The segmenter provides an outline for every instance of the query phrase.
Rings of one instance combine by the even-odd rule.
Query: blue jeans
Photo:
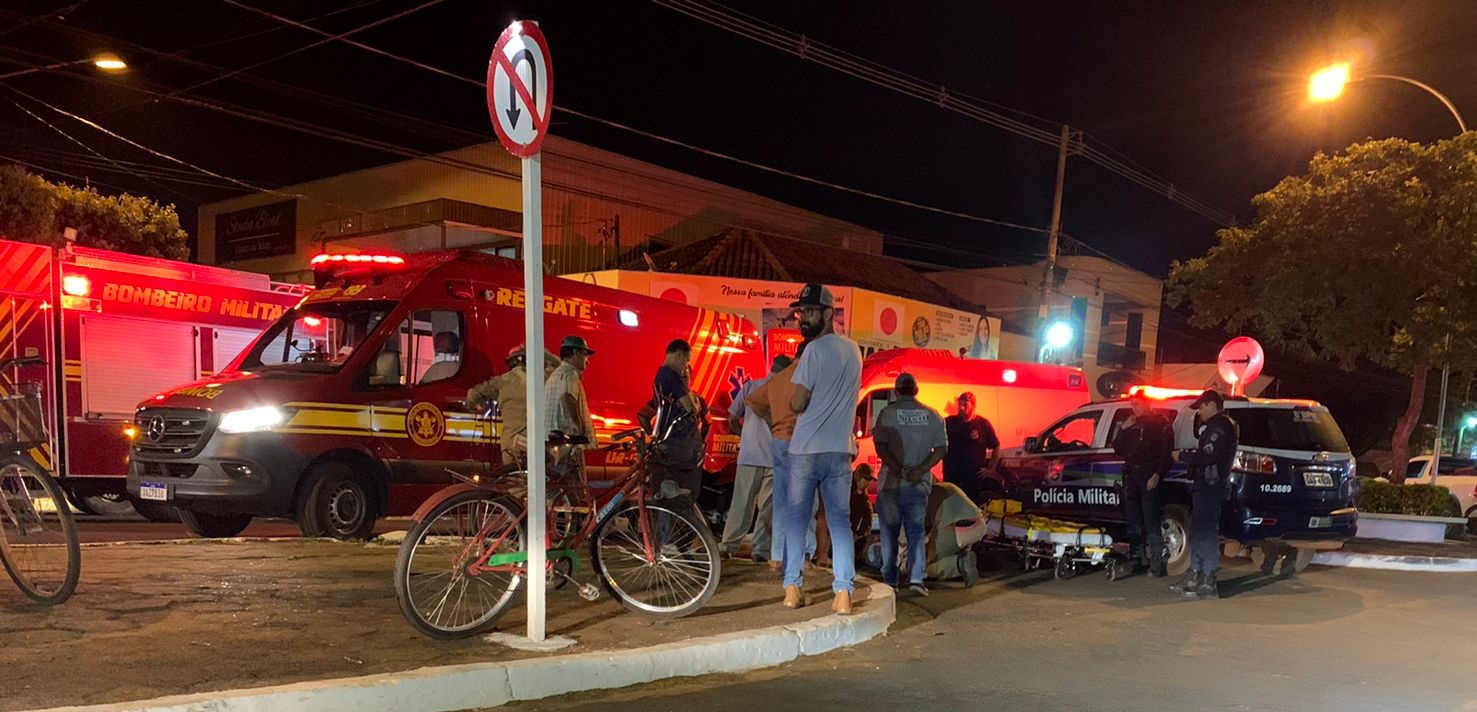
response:
[[[877,493],[876,506],[881,532],[882,573],[884,582],[895,587],[899,584],[898,554],[900,529],[907,536],[907,557],[911,583],[920,583],[924,581],[927,568],[925,545],[925,520],[930,487],[926,484],[917,485],[902,483],[896,488],[879,489]]]
[[[792,472],[787,493],[786,514],[786,532],[800,532],[811,516],[818,492],[824,507],[832,542],[833,592],[854,591],[855,554],[850,525],[850,491],[852,487],[851,453],[790,454]],[[803,542],[800,537],[786,535],[784,586],[800,586],[803,582]]]
[[[785,557],[785,533],[788,525],[787,512],[790,482],[792,469],[788,452],[789,440],[773,440],[774,468],[772,478],[772,505],[770,552],[770,561],[783,561]],[[813,507],[808,522],[804,546],[805,559],[813,558],[817,545],[815,530],[815,519],[816,507]]]

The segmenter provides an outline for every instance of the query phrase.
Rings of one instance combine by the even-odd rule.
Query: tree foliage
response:
[[[86,246],[170,259],[188,258],[187,234],[180,226],[174,205],[163,205],[151,199],[132,195],[104,196],[94,189],[51,183],[16,166],[0,166],[0,238],[54,245],[63,243],[63,230],[68,227],[77,229],[77,243]]]

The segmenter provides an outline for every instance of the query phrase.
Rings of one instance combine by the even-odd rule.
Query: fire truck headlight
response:
[[[218,428],[220,432],[232,434],[269,430],[282,423],[286,420],[284,412],[279,408],[270,406],[225,412]]]

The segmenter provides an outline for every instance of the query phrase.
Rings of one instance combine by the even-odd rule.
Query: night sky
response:
[[[1477,2],[1026,3],[753,3],[730,6],[776,27],[988,102],[1032,126],[1055,134],[1063,123],[1085,132],[1088,144],[1120,155],[1201,200],[1246,221],[1251,197],[1305,166],[1311,155],[1370,137],[1396,136],[1425,141],[1455,134],[1455,123],[1437,101],[1395,82],[1364,81],[1334,105],[1310,106],[1302,99],[1306,74],[1330,58],[1361,56],[1368,72],[1412,75],[1446,92],[1459,108],[1477,110],[1477,53],[1472,52]],[[36,100],[81,115],[144,145],[252,185],[280,186],[401,159],[398,155],[313,134],[337,134],[427,153],[493,139],[479,88],[335,42],[281,57],[321,38],[218,0],[23,0],[0,8],[0,74],[111,49],[129,60],[131,71],[115,77],[85,66],[0,80],[0,157],[37,165],[47,177],[142,193],[179,205],[186,228],[193,231],[195,206],[247,190],[169,163],[54,112]],[[499,31],[515,17],[540,21],[553,49],[555,104],[688,144],[861,190],[1035,228],[1048,225],[1056,149],[837,72],[649,2],[502,2],[448,0],[352,37],[467,78],[484,77],[488,53]],[[1044,253],[1043,234],[930,213],[780,177],[556,111],[555,133],[877,229],[894,237],[889,253],[950,265],[1026,261]],[[1213,243],[1216,223],[1075,155],[1068,164],[1063,228],[1073,239],[1151,273],[1164,275],[1171,260],[1197,256]],[[426,0],[240,0],[248,5],[341,33],[420,5]],[[75,144],[20,111],[17,102],[86,145]],[[222,80],[221,73],[267,63]]]

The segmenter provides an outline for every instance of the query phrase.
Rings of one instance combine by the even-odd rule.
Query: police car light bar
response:
[[[1165,388],[1149,385],[1135,385],[1128,388],[1127,395],[1131,396],[1141,394],[1149,399],[1158,400],[1165,400],[1177,398],[1199,396],[1204,390]]]

